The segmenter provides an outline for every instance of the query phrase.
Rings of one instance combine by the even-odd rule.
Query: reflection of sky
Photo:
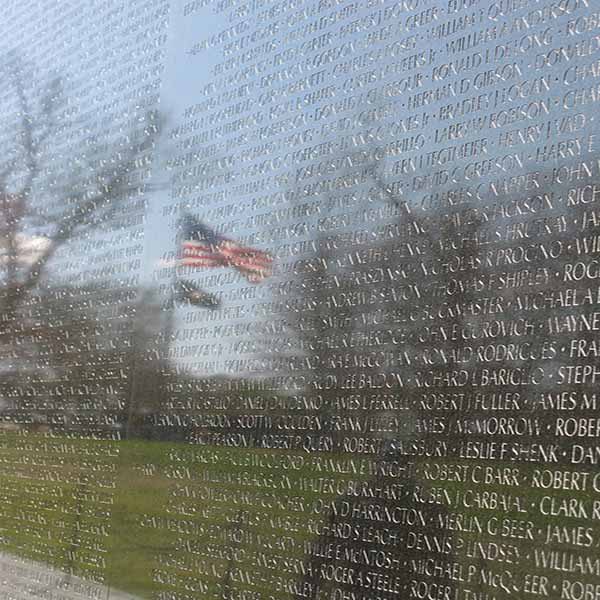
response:
[[[239,296],[248,283],[234,273],[191,273],[191,277],[214,293],[224,293],[224,309],[242,305],[242,317],[232,310],[206,315],[206,323],[261,321],[260,312],[251,308],[269,297],[272,286],[294,274],[283,272],[294,257],[289,252],[319,234],[328,235],[359,229],[369,230],[395,217],[382,209],[382,200],[369,193],[369,179],[347,190],[314,192],[315,182],[342,176],[352,176],[375,164],[382,177],[408,204],[431,216],[448,190],[460,190],[476,203],[494,203],[492,183],[498,188],[502,180],[538,170],[545,173],[573,158],[566,156],[537,163],[537,149],[546,145],[551,156],[556,141],[586,134],[593,119],[593,105],[563,108],[563,96],[572,89],[573,66],[593,63],[598,44],[585,45],[586,34],[566,36],[567,22],[586,12],[574,5],[558,10],[548,1],[526,8],[499,3],[386,2],[366,4],[304,2],[260,5],[235,4],[219,13],[220,4],[187,3],[187,17],[180,6],[173,11],[160,106],[171,116],[172,139],[166,150],[175,167],[160,174],[175,179],[171,191],[183,183],[202,187],[173,200],[168,193],[157,194],[147,229],[147,277],[163,254],[174,251],[177,210],[189,210],[226,234],[255,244],[276,254],[282,272],[245,302]],[[197,142],[215,126],[229,124],[237,119],[248,119],[240,130]],[[469,34],[485,30],[491,41],[452,54],[446,44],[474,43]],[[179,319],[204,321],[196,308],[178,310]],[[206,174],[177,181],[183,172],[205,164]],[[557,48],[580,45],[572,59],[561,58]],[[289,239],[270,239],[276,227],[288,228]],[[454,148],[468,143],[464,158],[453,156]],[[175,156],[190,156],[186,166],[177,166]],[[571,122],[556,120],[580,112],[584,114]],[[227,349],[235,338],[226,336],[218,341]],[[448,6],[470,7],[448,14]],[[222,360],[232,359],[231,351],[223,350]],[[454,105],[454,115],[441,107]],[[515,130],[501,140],[499,133]]]
[[[587,11],[583,3],[568,3],[561,10],[552,2],[539,2],[530,8],[504,2],[447,2],[425,1],[350,3],[324,2],[266,3],[171,2],[165,59],[161,58],[161,25],[167,2],[147,2],[138,12],[124,0],[84,5],[61,0],[44,6],[45,24],[38,5],[10,4],[6,16],[12,28],[3,46],[24,48],[43,72],[51,55],[54,69],[69,73],[67,90],[91,130],[101,130],[109,122],[117,134],[130,123],[135,111],[117,103],[127,93],[161,79],[160,106],[169,119],[165,138],[158,150],[153,179],[159,190],[150,194],[142,239],[133,239],[119,232],[95,253],[87,253],[91,240],[76,242],[61,258],[68,274],[82,267],[68,252],[85,253],[90,269],[96,256],[120,244],[129,247],[143,242],[142,280],[150,284],[169,284],[170,278],[157,272],[162,258],[176,251],[176,220],[187,209],[224,234],[275,254],[280,272],[253,289],[240,275],[226,268],[188,274],[208,291],[223,294],[223,311],[212,312],[197,308],[177,308],[177,329],[197,327],[235,324],[241,327],[221,329],[220,340],[206,339],[213,369],[236,356],[232,344],[241,339],[265,341],[263,322],[271,319],[256,303],[268,303],[278,284],[295,275],[286,269],[299,257],[310,255],[309,239],[359,229],[367,232],[395,217],[370,190],[370,180],[331,192],[318,183],[343,176],[349,180],[375,165],[395,194],[425,215],[434,215],[446,192],[459,190],[476,203],[494,202],[489,183],[538,170],[544,173],[575,158],[567,155],[537,163],[537,149],[570,138],[582,144],[595,126],[590,92],[575,106],[574,87],[592,87],[596,71],[575,71],[596,63],[599,43],[582,29]],[[491,41],[475,44],[474,33],[485,31]],[[184,184],[198,187],[175,198],[172,194]],[[456,148],[464,145],[467,156],[450,161]],[[157,48],[148,54],[136,54],[149,43]],[[151,89],[129,103],[140,103],[152,93]],[[462,38],[469,48],[453,53]],[[226,129],[238,120],[246,120],[239,129]],[[210,137],[210,131],[220,125],[220,134]]]

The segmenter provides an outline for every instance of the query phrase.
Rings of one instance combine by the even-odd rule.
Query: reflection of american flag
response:
[[[259,283],[271,274],[273,260],[268,252],[244,246],[235,241],[220,235],[188,214],[183,218],[182,227],[182,245],[179,263],[183,266],[202,268],[208,268],[226,266],[234,268],[244,275],[251,283]]]

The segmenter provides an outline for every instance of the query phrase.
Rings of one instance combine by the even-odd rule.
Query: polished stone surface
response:
[[[152,600],[528,600],[592,600],[600,598],[600,424],[598,396],[600,377],[600,130],[600,16],[593,0],[4,0],[0,22],[0,241],[0,598],[142,598]]]

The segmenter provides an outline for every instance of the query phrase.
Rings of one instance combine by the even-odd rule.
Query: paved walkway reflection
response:
[[[110,589],[105,586],[70,575],[49,566],[6,554],[0,554],[0,600],[141,600],[139,597],[115,590]]]

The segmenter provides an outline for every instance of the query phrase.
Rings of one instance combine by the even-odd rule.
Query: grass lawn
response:
[[[113,442],[63,438],[31,433],[1,432],[0,437],[0,550],[60,567],[64,571],[94,579],[145,598],[159,598],[159,592],[168,590],[173,598],[236,598],[236,591],[253,590],[256,598],[293,599],[295,582],[301,581],[303,543],[316,539],[315,529],[327,515],[314,507],[336,500],[336,492],[318,493],[303,488],[303,479],[325,477],[334,481],[370,479],[366,476],[322,472],[309,454],[298,452],[294,469],[283,459],[291,453],[274,450],[242,450],[145,441]],[[524,513],[474,505],[460,510],[466,523],[475,518],[484,526],[507,519],[529,524],[536,537],[533,543],[518,525],[505,535],[462,531],[451,532],[455,545],[454,557],[463,568],[463,581],[455,581],[465,599],[464,589],[483,591],[486,577],[491,577],[491,589],[498,598],[530,598],[524,587],[528,573],[543,571],[534,565],[534,551],[553,547],[544,543],[546,527],[553,524],[592,527],[593,548],[567,545],[572,552],[595,555],[600,537],[597,524],[570,517],[542,515],[538,507],[542,497],[572,498],[578,493],[532,489],[529,484],[534,468],[520,466],[528,485],[515,486],[458,482],[432,483],[421,479],[424,494],[443,487],[451,498],[475,491],[520,496]],[[552,572],[547,583],[548,597],[559,599],[563,577],[592,582],[594,578]],[[495,560],[486,560],[473,542],[491,542],[502,548]],[[465,578],[472,564],[479,572],[469,580]],[[589,505],[591,494],[578,494]],[[427,471],[424,463],[416,465],[419,473]],[[511,595],[501,587],[516,586]]]

